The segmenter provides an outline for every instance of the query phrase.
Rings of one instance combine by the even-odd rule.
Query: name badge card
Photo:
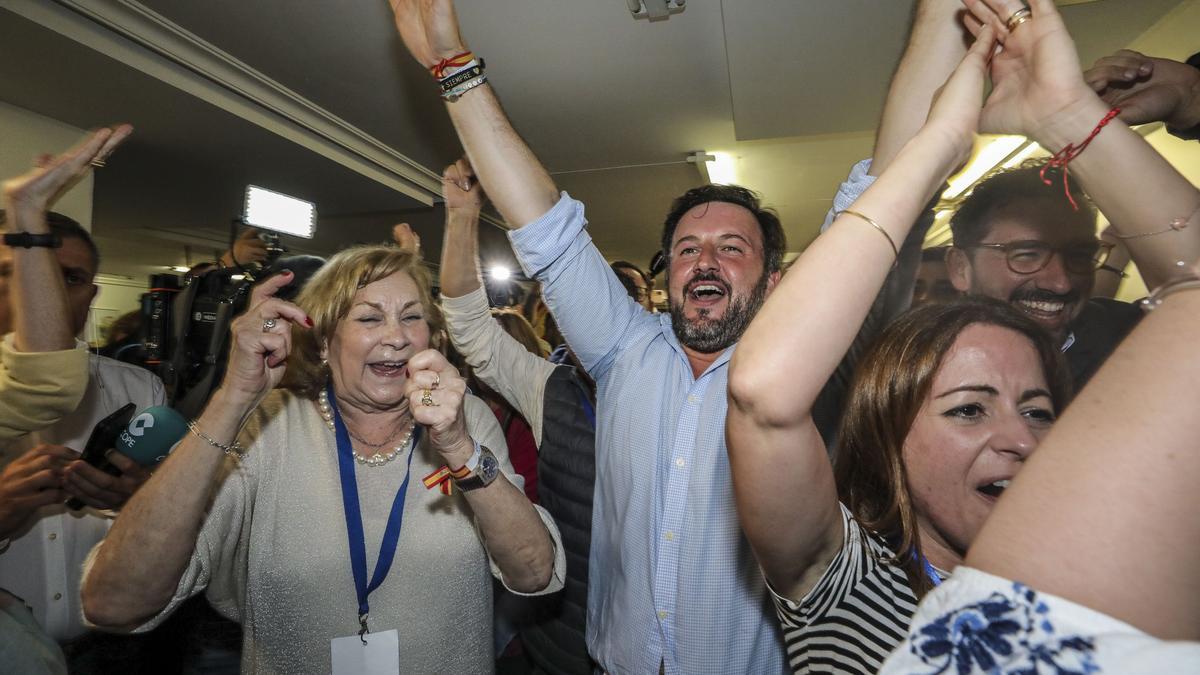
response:
[[[332,675],[398,675],[400,671],[398,630],[393,629],[381,632],[366,634],[361,638],[357,635],[331,639]],[[367,644],[363,644],[364,638]]]

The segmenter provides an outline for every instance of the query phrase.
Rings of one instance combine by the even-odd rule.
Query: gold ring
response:
[[[1007,30],[1011,33],[1021,24],[1031,19],[1031,10],[1027,7],[1023,7],[1015,12],[1007,19],[1006,24]]]
[[[432,389],[424,389],[423,394],[421,400],[422,405],[427,406],[435,406],[432,396]]]
[[[101,168],[105,167],[105,160],[101,158],[93,158],[90,162],[91,166],[97,168]]]

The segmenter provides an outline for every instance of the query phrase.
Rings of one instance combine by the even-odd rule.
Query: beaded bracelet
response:
[[[1143,309],[1148,312],[1158,308],[1168,296],[1182,291],[1200,289],[1200,276],[1194,268],[1188,270],[1161,285],[1140,303]],[[1183,267],[1184,265],[1181,261],[1178,266]]]
[[[187,424],[190,431],[195,435],[205,441],[210,445],[219,449],[226,455],[235,457],[239,460],[244,460],[247,455],[242,446],[235,440],[230,444],[224,444],[209,436],[199,429],[194,420],[190,420]]]
[[[447,91],[442,94],[442,98],[449,102],[454,102],[458,100],[466,93],[488,81],[486,75],[479,75],[478,77],[469,80],[451,90]]]

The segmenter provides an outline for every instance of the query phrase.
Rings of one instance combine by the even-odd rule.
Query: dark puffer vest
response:
[[[527,654],[538,667],[548,673],[590,675],[594,669],[586,648],[585,635],[589,554],[590,548],[595,469],[594,403],[573,367],[559,365],[546,381],[543,408],[542,436],[538,458],[539,502],[553,517],[560,531],[567,564],[564,590],[553,595],[533,599],[533,622],[523,624],[520,632]]]

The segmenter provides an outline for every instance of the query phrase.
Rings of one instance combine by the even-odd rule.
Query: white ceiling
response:
[[[459,13],[469,42],[488,62],[489,74],[516,125],[564,188],[587,202],[593,235],[606,255],[645,264],[656,249],[661,220],[672,198],[700,181],[698,172],[683,160],[691,150],[724,151],[738,157],[739,181],[760,191],[780,212],[795,250],[810,241],[840,179],[852,162],[868,154],[887,81],[902,48],[913,0],[694,0],[666,22],[634,21],[621,0],[459,0]],[[218,245],[249,181],[315,200],[323,216],[316,241],[295,243],[298,249],[328,253],[344,243],[382,238],[388,224],[404,218],[415,224],[433,256],[438,250],[440,210],[305,146],[291,132],[204,100],[122,62],[121,54],[103,54],[25,18],[31,1],[67,8],[115,0],[0,0],[0,99],[83,128],[125,119],[139,127],[135,137],[97,178],[94,226],[105,248],[107,272],[143,275],[155,264],[181,263],[180,240],[201,248]],[[430,171],[437,172],[460,151],[433,84],[404,51],[395,32],[387,2],[309,2],[294,0],[142,0],[143,5]],[[1101,0],[1063,10],[1085,63],[1128,44],[1181,2],[1177,0]],[[498,228],[487,228],[486,256],[506,256]]]

